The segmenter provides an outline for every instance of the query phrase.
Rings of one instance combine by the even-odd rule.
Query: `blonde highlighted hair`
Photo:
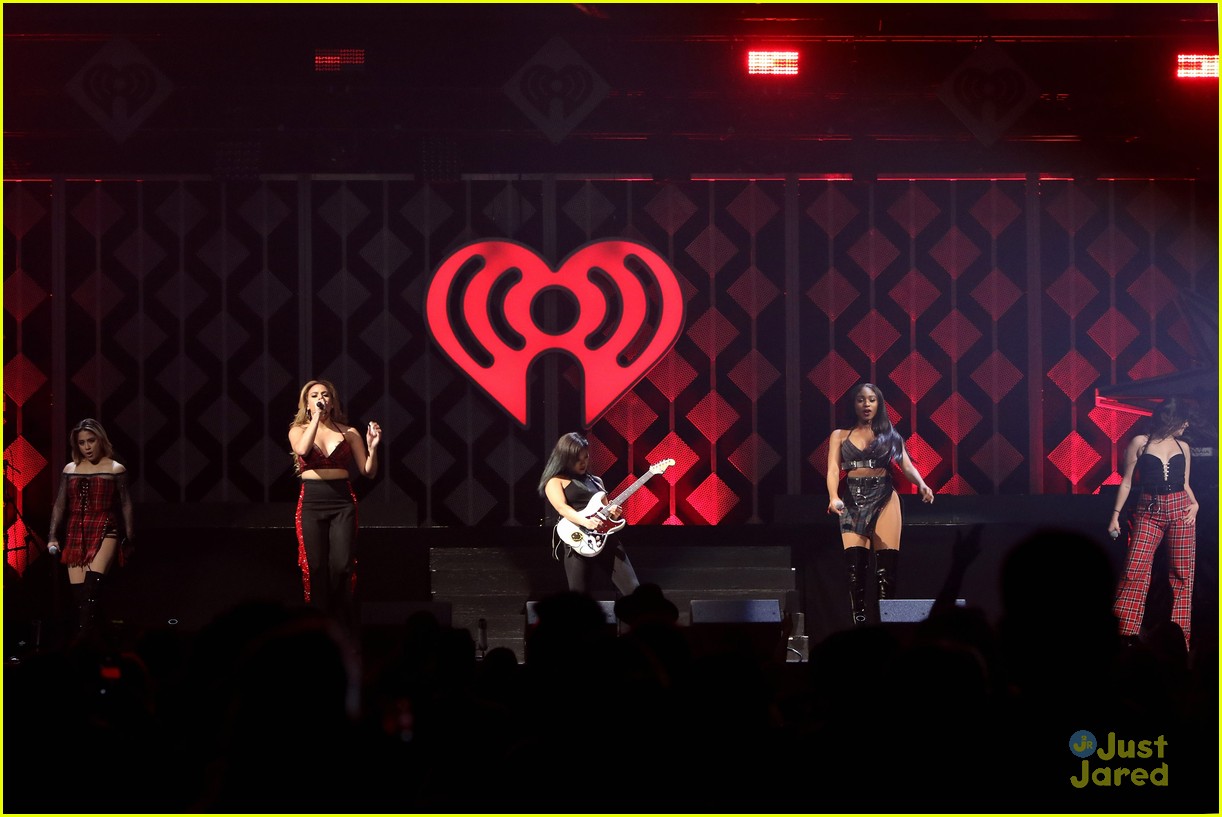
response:
[[[102,458],[113,458],[114,454],[113,446],[105,430],[97,420],[92,418],[84,418],[71,430],[69,442],[74,463],[79,465],[83,459],[78,443],[79,434],[84,431],[92,432],[98,439],[102,447]]]
[[[310,421],[309,414],[313,407],[308,401],[308,394],[311,388],[317,385],[321,385],[329,392],[331,400],[331,416],[337,423],[348,424],[347,417],[337,391],[333,383],[324,379],[313,379],[306,382],[300,391],[297,412],[289,427],[308,425]]]

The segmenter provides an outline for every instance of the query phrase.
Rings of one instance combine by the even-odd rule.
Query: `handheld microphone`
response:
[[[1118,539],[1118,538],[1120,534],[1119,530],[1114,530],[1109,532],[1110,537],[1113,539]]]
[[[833,503],[833,508],[839,513],[844,513],[845,509],[845,505],[842,500],[838,500]]]
[[[47,547],[47,552],[50,556],[55,557],[59,556],[60,552],[60,547],[55,543],[49,543]]]
[[[318,401],[316,404],[316,408],[321,411],[325,409],[324,403],[322,401]]]

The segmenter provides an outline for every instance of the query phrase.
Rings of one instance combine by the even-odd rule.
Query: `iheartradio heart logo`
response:
[[[544,352],[566,352],[582,367],[584,378],[584,422],[587,427],[646,375],[676,342],[684,324],[684,299],[675,273],[663,258],[643,244],[624,240],[598,241],[578,249],[555,270],[531,248],[512,241],[492,240],[468,244],[448,256],[433,274],[426,297],[426,321],[434,341],[463,372],[524,427],[528,425],[527,377],[531,364]],[[576,305],[576,318],[567,329],[544,328],[535,319],[543,296],[558,290],[568,294]]]

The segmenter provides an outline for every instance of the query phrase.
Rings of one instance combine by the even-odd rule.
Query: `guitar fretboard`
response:
[[[639,478],[631,485],[611,501],[611,504],[622,506],[627,499],[656,474],[652,470],[647,472]]]

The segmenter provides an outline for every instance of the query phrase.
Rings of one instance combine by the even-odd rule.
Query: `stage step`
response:
[[[451,605],[453,627],[466,629],[478,640],[478,620],[484,619],[487,648],[506,647],[513,650],[520,662],[525,659],[526,601],[538,600],[566,589],[563,567],[545,547],[435,547],[428,550],[432,601]],[[796,602],[796,579],[789,546],[762,545],[722,546],[683,545],[629,548],[629,556],[641,581],[656,583],[679,610],[679,626],[690,625],[690,604],[694,599],[776,599],[785,613],[794,612],[801,622],[800,606]],[[616,595],[607,578],[596,574],[593,597],[610,601]],[[807,650],[795,643],[795,648],[804,656]],[[799,626],[794,635],[804,635]]]

